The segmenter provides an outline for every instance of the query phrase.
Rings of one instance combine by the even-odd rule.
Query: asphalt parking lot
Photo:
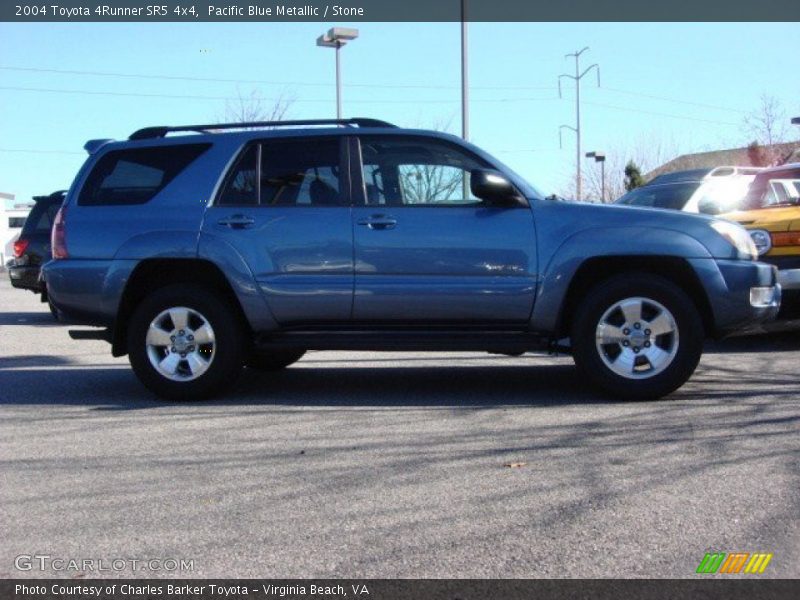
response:
[[[15,556],[37,554],[68,559],[171,558],[194,560],[194,571],[175,574],[196,577],[512,577],[692,577],[706,551],[774,553],[764,577],[800,577],[800,380],[800,332],[789,331],[710,344],[694,378],[667,401],[620,404],[597,396],[577,378],[571,359],[530,356],[511,358],[469,353],[417,354],[313,352],[280,375],[244,374],[227,398],[189,405],[154,400],[138,383],[124,359],[113,359],[105,342],[72,341],[33,294],[12,289],[0,272],[0,461],[0,577],[75,576],[76,572],[16,571]]]

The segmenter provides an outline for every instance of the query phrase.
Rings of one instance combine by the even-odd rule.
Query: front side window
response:
[[[91,206],[143,204],[149,201],[164,188],[180,173],[206,150],[211,144],[183,144],[175,145],[113,151],[106,153],[97,163],[88,177],[79,195],[78,204]]]
[[[478,205],[482,202],[470,193],[470,172],[474,169],[489,167],[483,161],[446,142],[431,139],[394,136],[390,137],[377,137],[363,136],[361,140],[361,148],[365,194],[367,205],[396,205],[451,206]]]

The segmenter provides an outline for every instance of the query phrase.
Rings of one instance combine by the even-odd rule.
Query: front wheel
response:
[[[134,371],[145,386],[160,397],[173,400],[198,400],[217,394],[230,386],[242,369],[244,338],[241,324],[235,313],[222,297],[211,290],[196,285],[178,284],[159,289],[145,298],[135,310],[129,322],[128,335],[129,358]]]
[[[630,400],[659,398],[673,392],[687,381],[694,371],[700,359],[704,338],[704,328],[696,306],[682,290],[669,280],[645,273],[630,273],[614,277],[593,288],[583,299],[576,312],[572,327],[571,338],[574,360],[580,371],[599,388],[613,396]]]

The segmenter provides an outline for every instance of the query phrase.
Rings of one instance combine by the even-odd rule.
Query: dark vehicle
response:
[[[633,189],[615,201],[616,204],[673,210],[714,215],[731,210],[742,201],[756,173],[762,169],[739,167],[718,167],[713,169],[698,169],[669,173],[658,176],[643,186]]]
[[[46,196],[37,196],[33,198],[35,203],[26,220],[18,239],[13,243],[14,257],[8,268],[9,275],[12,285],[17,288],[24,289],[37,293],[41,293],[45,290],[39,278],[41,265],[51,259],[50,241],[52,225],[56,215],[66,195],[66,191],[58,191]]]
[[[88,156],[53,224],[52,259],[43,269],[49,295],[64,315],[105,329],[70,332],[76,338],[107,339],[115,356],[128,355],[135,373],[148,388],[162,397],[191,401],[228,390],[242,367],[277,371],[301,359],[306,350],[440,351],[469,350],[515,355],[534,350],[571,352],[582,377],[620,399],[657,398],[682,386],[697,366],[706,336],[720,336],[774,317],[781,301],[773,267],[756,261],[757,250],[744,228],[729,221],[681,212],[551,201],[491,155],[455,136],[431,131],[404,129],[371,118],[146,128],[119,142],[101,140],[87,143]]]
[[[713,170],[709,168],[700,168],[666,173],[656,176],[644,185],[647,186],[671,183],[694,182],[699,182]]]
[[[615,204],[631,206],[677,210],[682,210],[701,186],[702,181],[680,181],[678,182],[656,184],[652,183],[633,189],[618,199]]]
[[[711,179],[723,177],[752,177],[762,170],[760,167],[743,167],[721,166],[719,167],[690,169],[665,173],[657,176],[646,183],[645,186],[659,184],[702,181],[707,179]]]

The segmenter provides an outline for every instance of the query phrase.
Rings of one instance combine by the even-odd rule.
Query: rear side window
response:
[[[180,145],[112,151],[103,156],[97,163],[90,174],[79,195],[78,204],[87,206],[144,204],[149,201],[165,187],[190,164],[209,148],[211,144],[187,144]]]
[[[336,138],[322,139],[303,139],[294,140],[279,140],[250,145],[229,173],[217,201],[218,205],[237,206],[339,206],[347,202],[341,191],[340,140]]]

